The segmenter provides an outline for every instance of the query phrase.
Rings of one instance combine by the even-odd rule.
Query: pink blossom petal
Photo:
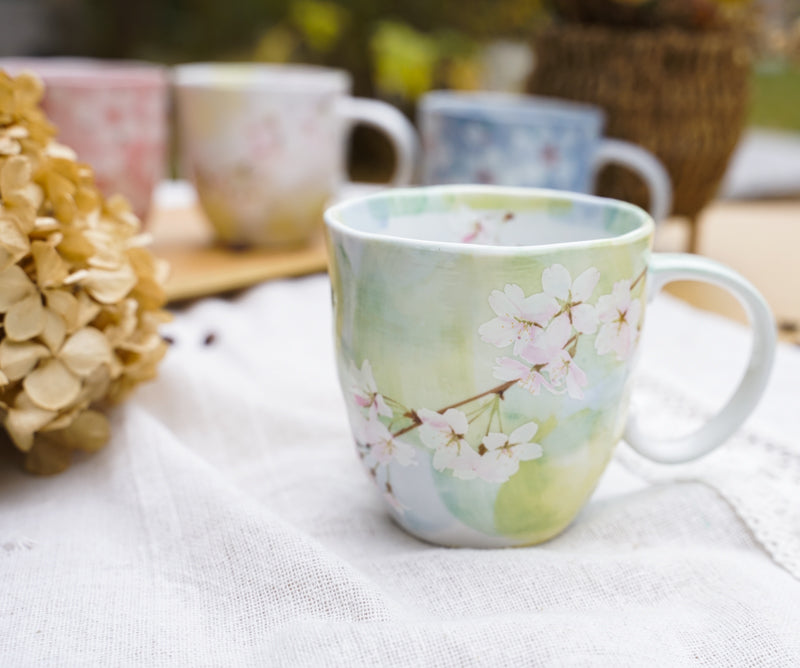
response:
[[[518,380],[525,377],[530,371],[530,367],[515,359],[508,357],[496,358],[496,365],[493,370],[494,377],[500,380]]]
[[[505,434],[493,432],[488,434],[483,438],[482,443],[488,451],[492,451],[502,447],[508,442],[508,438]]]
[[[553,350],[557,350],[564,347],[572,335],[572,325],[565,313],[552,321],[543,334],[540,340],[541,347]]]
[[[588,380],[585,373],[574,361],[570,362],[566,377],[567,393],[573,398],[579,399],[583,398],[583,392],[582,388],[588,386]]]
[[[477,478],[481,463],[481,457],[466,442],[462,442],[460,449],[456,457],[452,459],[450,467],[453,471],[453,475],[458,478],[466,480]]]
[[[598,269],[594,267],[590,267],[579,275],[572,284],[571,293],[573,302],[584,302],[589,300],[600,278],[600,273]]]
[[[594,307],[588,304],[580,304],[570,309],[573,326],[577,332],[584,334],[592,334],[597,330],[598,324],[598,318],[597,313]]]
[[[630,286],[631,281],[627,279],[618,281],[613,286],[611,295],[614,301],[615,307],[620,311],[627,311],[631,301]]]
[[[534,422],[529,422],[515,429],[508,438],[508,442],[512,444],[521,444],[528,443],[535,435],[538,429],[538,425]]]
[[[416,411],[418,417],[419,417],[423,424],[439,431],[447,430],[449,426],[443,415],[433,410],[423,408]]]
[[[387,417],[391,418],[393,416],[393,412],[387,404],[384,399],[382,395],[376,394],[374,397],[374,405],[376,409],[378,414]]]
[[[542,277],[542,287],[545,293],[562,301],[566,301],[569,297],[572,280],[569,272],[562,264],[555,264],[543,270]]]
[[[489,297],[488,301],[490,306],[499,317],[512,318],[518,315],[520,311],[520,305],[524,299],[524,294],[519,286],[509,284],[505,286],[504,291],[494,290]]]
[[[373,393],[377,392],[377,385],[374,378],[371,365],[369,360],[365,359],[362,364],[361,375],[363,386],[369,393]]]
[[[528,461],[536,459],[542,456],[543,452],[542,446],[537,443],[527,442],[519,445],[514,448],[515,456],[521,461]]]
[[[559,310],[559,305],[553,297],[544,293],[537,293],[526,298],[521,306],[521,316],[523,320],[533,322],[541,326],[546,325],[550,320]]]
[[[605,323],[613,322],[618,316],[618,311],[612,295],[604,295],[599,298],[597,304],[596,311],[599,321]]]
[[[483,341],[499,348],[507,347],[518,338],[518,328],[515,328],[510,320],[502,318],[496,318],[481,325],[478,332]]]
[[[615,349],[617,324],[611,322],[607,322],[601,326],[595,340],[595,348],[598,354],[603,355],[607,354]]]
[[[359,393],[353,393],[354,400],[360,407],[365,408],[371,405],[371,402],[369,398]]]
[[[469,424],[467,416],[462,411],[450,408],[443,415],[443,416],[449,426],[456,435],[465,435],[469,428]]]
[[[631,351],[631,329],[627,322],[623,322],[618,328],[615,341],[613,347],[619,361],[623,361],[627,359]]]

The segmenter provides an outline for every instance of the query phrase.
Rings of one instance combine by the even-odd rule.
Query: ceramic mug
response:
[[[151,200],[155,187],[165,177],[168,145],[168,110],[169,82],[166,68],[155,64],[130,61],[112,61],[78,58],[20,58],[0,60],[0,67],[13,75],[26,70],[38,74],[45,84],[45,93],[42,102],[43,109],[58,131],[57,140],[73,149],[81,161],[93,166],[97,186],[107,196],[120,192],[129,200],[135,213],[144,220],[150,211]]]
[[[618,201],[558,191],[477,186],[446,186],[398,190],[343,202],[326,211],[338,372],[358,453],[393,517],[403,528],[426,541],[453,546],[491,547],[535,544],[555,536],[571,522],[591,494],[621,437],[640,453],[660,462],[683,462],[704,455],[731,435],[752,411],[768,380],[775,348],[775,332],[769,308],[753,286],[735,272],[710,259],[684,254],[651,254],[654,220],[640,208]],[[696,433],[665,441],[652,440],[627,413],[633,369],[647,302],[666,282],[687,279],[718,284],[733,293],[748,309],[754,339],[748,371],[725,408]]]
[[[398,109],[380,101],[350,97],[351,77],[344,70],[298,65],[222,64],[195,63],[176,67],[175,76],[178,128],[183,165],[196,186],[201,204],[221,240],[227,243],[261,245],[297,244],[309,241],[321,228],[323,209],[343,185],[348,130],[358,122],[382,129],[392,142],[396,156],[396,167],[391,185],[404,185],[410,182],[418,144],[414,128]]]
[[[592,192],[596,174],[606,164],[617,164],[631,169],[643,179],[649,190],[651,214],[657,222],[669,215],[672,203],[672,187],[667,171],[653,154],[630,142],[603,137],[604,114],[599,107],[550,98],[500,93],[478,92],[433,91],[421,97],[418,113],[423,145],[422,181],[427,184],[483,183],[510,186],[550,188],[585,193]]]

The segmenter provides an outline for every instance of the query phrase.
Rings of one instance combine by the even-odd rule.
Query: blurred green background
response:
[[[202,60],[244,60],[317,63],[347,69],[354,77],[354,94],[388,99],[412,117],[416,98],[428,88],[515,88],[522,84],[531,64],[527,46],[536,30],[550,20],[555,0],[228,0],[0,0],[0,55],[77,55],[110,58],[136,58],[168,63]],[[757,56],[752,78],[751,123],[770,128],[800,130],[800,0],[752,0],[756,24],[753,31]],[[355,145],[362,154],[383,153],[388,149],[370,130],[358,129]],[[704,0],[623,0],[629,5],[696,3]],[[610,0],[568,0],[574,4],[608,4]],[[744,3],[748,0],[709,0],[727,3]]]
[[[502,75],[503,68],[494,66],[486,47],[499,41],[507,47],[494,50],[497,57],[520,58],[507,44],[526,44],[535,30],[549,20],[553,7],[583,4],[608,13],[609,0],[380,0],[81,0],[0,0],[0,55],[81,55],[112,58],[138,58],[168,63],[198,60],[232,60],[295,61],[325,64],[345,68],[354,75],[355,94],[385,98],[410,111],[418,94],[432,87],[472,88],[483,87],[506,87],[515,83],[486,80]],[[800,0],[751,0],[759,21],[759,62],[753,73],[752,122],[769,127],[800,129]],[[681,5],[695,7],[700,0],[627,0],[619,5]],[[723,4],[741,4],[747,0],[716,0]],[[523,65],[511,65],[515,73]]]

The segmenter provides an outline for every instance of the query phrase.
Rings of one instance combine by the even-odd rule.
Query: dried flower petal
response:
[[[79,302],[77,298],[69,292],[62,290],[44,290],[47,307],[54,312],[61,316],[69,332],[75,331],[78,327],[79,306]]]
[[[83,382],[83,386],[81,392],[77,401],[89,403],[97,402],[103,399],[108,395],[112,377],[112,368],[118,364],[115,356],[110,365],[99,365]]]
[[[0,170],[0,193],[4,200],[15,191],[23,190],[31,181],[31,167],[29,159],[24,156],[14,156],[7,160]]]
[[[34,241],[31,245],[31,250],[34,260],[36,271],[37,282],[40,288],[47,288],[56,286],[61,284],[69,274],[69,265],[61,257],[54,247],[45,242],[39,241]]]
[[[5,156],[14,156],[19,154],[22,150],[20,143],[13,138],[6,136],[2,136],[0,139],[0,155]]]
[[[35,229],[38,231],[48,232],[58,230],[60,225],[57,219],[49,216],[40,216],[35,219]]]
[[[102,307],[90,297],[88,293],[80,291],[77,296],[78,310],[76,324],[78,328],[84,327],[94,320],[100,312]]]
[[[68,160],[73,161],[77,160],[77,155],[74,150],[67,146],[54,141],[50,141],[43,151],[48,156],[54,158],[60,158],[64,160]]]
[[[36,287],[24,271],[19,266],[15,265],[0,272],[0,313],[5,313],[15,304],[29,296],[37,294]]]
[[[95,252],[94,246],[86,239],[81,230],[72,228],[62,228],[63,239],[58,246],[58,250],[64,259],[75,264],[85,263]]]
[[[92,269],[88,271],[88,276],[81,281],[91,296],[99,302],[105,304],[115,303],[125,298],[137,283],[137,278],[130,264],[125,264],[117,270],[111,271],[100,269]]]
[[[0,344],[0,367],[9,381],[15,381],[27,375],[42,358],[50,356],[48,349],[40,344],[28,341],[20,342],[14,342],[5,338]]]
[[[74,450],[80,450],[88,452],[94,452],[102,448],[110,438],[110,426],[106,417],[100,412],[93,410],[86,410],[75,417],[69,426],[61,430],[49,432],[48,437],[65,447]]]
[[[45,310],[39,294],[34,294],[23,299],[9,308],[5,316],[4,325],[6,336],[13,341],[24,341],[39,335],[43,331],[45,324]]]
[[[29,132],[24,126],[20,125],[14,125],[4,129],[3,134],[14,139],[20,139],[25,138],[29,136]]]
[[[30,245],[29,238],[21,230],[11,217],[3,217],[0,213],[0,270],[5,270],[11,265],[17,263],[30,252]]]
[[[49,359],[42,363],[24,379],[23,386],[31,399],[37,406],[49,410],[59,410],[67,406],[77,398],[81,390],[81,382],[59,359]]]
[[[72,334],[65,342],[58,356],[73,373],[80,377],[85,377],[92,373],[98,365],[111,362],[112,352],[109,342],[102,332],[92,327],[85,327]]]
[[[57,352],[61,347],[64,341],[67,331],[66,323],[63,317],[50,308],[45,308],[45,325],[40,337],[41,339],[53,353]]]
[[[33,407],[22,409],[12,408],[7,413],[3,424],[14,442],[21,451],[29,451],[34,443],[34,433],[42,428],[56,416],[56,412]]]

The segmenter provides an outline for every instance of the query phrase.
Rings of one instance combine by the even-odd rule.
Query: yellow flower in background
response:
[[[379,23],[370,40],[370,46],[373,58],[376,86],[381,93],[413,100],[433,86],[434,70],[439,55],[437,45],[433,38],[417,31],[405,24],[391,21],[384,21]]]
[[[305,40],[312,49],[320,53],[327,53],[335,46],[349,21],[349,12],[338,4],[324,0],[300,0],[291,4],[290,11],[290,19],[302,34]]]

